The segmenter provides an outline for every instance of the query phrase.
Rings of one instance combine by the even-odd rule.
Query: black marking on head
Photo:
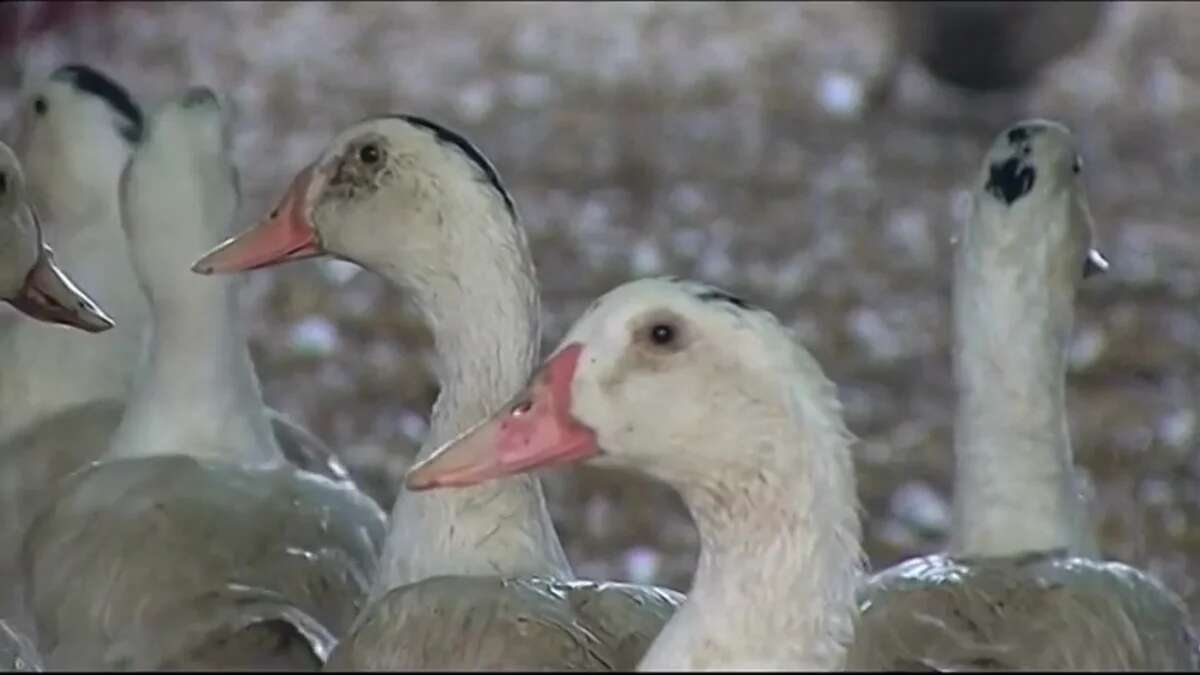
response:
[[[479,169],[487,183],[499,193],[507,210],[514,221],[518,219],[514,201],[506,188],[503,184],[497,171],[489,160],[484,156],[480,150],[462,135],[428,119],[408,114],[401,114],[394,116],[406,121],[414,126],[425,129],[433,133],[439,142],[452,145],[464,154]]]
[[[989,176],[984,188],[992,195],[1010,205],[1031,191],[1036,181],[1036,169],[1031,165],[1024,162],[1019,157],[1012,157],[1002,162],[995,162],[990,165]]]
[[[1020,123],[1015,125],[1008,130],[1005,135],[1009,144],[1015,147],[1023,144],[1027,144],[1032,138],[1045,132],[1047,128],[1044,124],[1036,122]],[[1026,150],[1026,154],[1029,154],[1029,150]]]
[[[8,174],[4,171],[0,170],[0,196],[6,195],[8,188]]]
[[[89,66],[81,64],[69,64],[59,68],[51,76],[52,80],[69,82],[79,91],[95,96],[106,102],[110,108],[122,118],[123,123],[118,128],[119,133],[129,142],[135,144],[140,142],[143,136],[144,128],[143,113],[125,88],[110,78]]]
[[[695,297],[703,302],[725,302],[744,310],[754,310],[755,308],[743,299],[715,288],[710,287],[698,293]]]

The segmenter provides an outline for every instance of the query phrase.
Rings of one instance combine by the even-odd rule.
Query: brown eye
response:
[[[369,144],[362,147],[359,152],[359,157],[362,162],[366,164],[374,164],[380,160],[381,156],[381,152],[377,146],[372,144]]]
[[[652,343],[659,346],[666,346],[671,344],[675,339],[676,333],[675,329],[672,325],[665,323],[659,323],[652,326],[649,331],[649,337]]]
[[[33,105],[35,113],[39,115],[43,115],[47,112],[48,106],[46,101],[44,97],[38,96],[40,97],[35,98]]]

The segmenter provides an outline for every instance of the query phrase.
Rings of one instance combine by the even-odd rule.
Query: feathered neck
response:
[[[756,424],[755,433],[738,441],[755,447],[755,452],[729,450],[725,457],[747,457],[747,463],[677,485],[700,530],[701,547],[697,571],[685,605],[675,614],[639,665],[639,670],[757,669],[836,670],[844,667],[847,647],[853,639],[857,610],[854,593],[864,564],[859,513],[850,447],[853,440],[842,421],[835,389],[807,355],[801,355],[808,372],[791,393],[790,409],[773,424]]]
[[[170,303],[151,303],[153,320],[148,352],[139,367],[124,416],[112,440],[108,457],[129,457],[180,454],[253,466],[281,466],[285,461],[267,418],[236,299],[237,277],[195,277],[177,285]]]
[[[1069,195],[1064,192],[1055,202],[1025,206],[1038,209],[1040,232],[1016,229],[1011,222],[995,221],[1016,216],[991,201],[976,205],[975,218],[986,222],[966,229],[956,251],[953,296],[955,336],[954,369],[958,392],[955,432],[956,474],[951,553],[968,557],[996,557],[1064,548],[1083,555],[1095,553],[1094,539],[1074,475],[1065,404],[1066,351],[1073,323],[1075,287],[1082,272],[1082,256],[1065,255],[1069,248],[1046,232],[1067,231],[1049,221],[1071,217]],[[996,238],[1026,236],[1016,245]]]
[[[437,352],[437,373],[442,389],[433,410],[429,435],[418,454],[422,458],[504,404],[525,384],[537,357],[539,328],[536,280],[524,234],[493,196],[480,194],[477,199],[460,199],[441,205],[433,216],[441,222],[455,224],[457,240],[453,246],[437,248],[446,258],[414,266],[389,258],[387,242],[382,242],[377,254],[358,261],[409,291],[431,327]],[[440,574],[489,575],[537,575],[572,578],[571,570],[550,520],[539,478],[523,474],[470,488],[416,493],[401,489],[392,511],[390,532],[384,549],[380,577],[372,594],[373,598],[392,588]],[[402,227],[384,227],[378,236],[405,236]]]

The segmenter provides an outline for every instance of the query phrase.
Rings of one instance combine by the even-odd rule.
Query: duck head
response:
[[[636,469],[685,491],[717,481],[751,476],[765,466],[775,469],[795,459],[796,453],[765,440],[775,433],[787,438],[792,406],[789,386],[781,383],[781,372],[792,373],[792,344],[773,316],[709,285],[675,279],[644,279],[620,286],[596,301],[512,402],[408,471],[406,483],[411,490],[467,485],[544,466],[589,459],[597,464]],[[745,429],[762,430],[763,438],[745,436]]]
[[[211,89],[198,85],[163,103],[150,119],[144,140],[132,155],[121,177],[122,222],[137,275],[145,293],[159,309],[173,304],[187,306],[186,297],[204,283],[189,271],[195,251],[230,233],[239,201],[238,175],[229,153],[230,128],[225,105]]]
[[[524,236],[520,228],[512,227],[517,217],[512,200],[491,163],[465,138],[436,123],[409,114],[372,118],[346,129],[333,140],[317,160],[299,172],[276,207],[254,227],[216,247],[195,263],[192,270],[201,274],[226,273],[249,270],[322,255],[336,256],[382,271],[401,266],[407,275],[438,274],[449,267],[439,262],[452,258],[472,232],[452,221],[468,219],[478,232],[503,231],[502,237]],[[504,228],[490,228],[489,223],[506,223]]]
[[[972,218],[967,234],[988,242],[996,251],[1025,250],[1032,254],[1073,260],[1074,270],[1064,271],[1077,280],[1106,272],[1109,266],[1107,258],[1093,246],[1094,227],[1082,179],[1083,163],[1071,132],[1063,125],[1052,121],[1036,119],[1017,123],[999,134],[990,148],[981,168],[975,206],[977,217]],[[1074,255],[1065,258],[1057,254],[1063,245],[1075,251]]]

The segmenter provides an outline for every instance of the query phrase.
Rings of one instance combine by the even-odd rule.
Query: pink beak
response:
[[[323,254],[314,228],[309,221],[306,211],[306,196],[314,168],[312,164],[298,174],[276,208],[269,216],[247,231],[220,244],[194,263],[191,269],[198,274],[228,273],[251,270],[290,261],[319,256]]]
[[[571,417],[571,384],[583,346],[575,342],[561,350],[547,361],[533,376],[530,383],[511,403],[443,447],[408,471],[405,486],[415,491],[448,486],[467,486],[545,466],[577,461],[599,454],[595,432]]]

